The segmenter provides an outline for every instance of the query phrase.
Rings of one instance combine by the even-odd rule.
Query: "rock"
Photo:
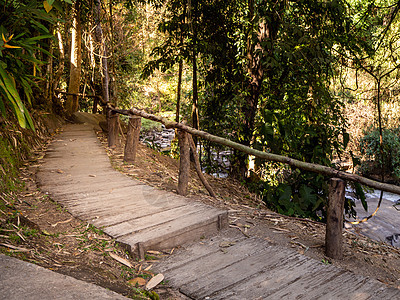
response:
[[[106,116],[101,114],[94,114],[83,112],[74,112],[72,116],[72,121],[79,124],[88,124],[94,127],[93,128],[93,129],[98,130],[104,130],[103,126],[100,125],[101,122],[105,122],[107,124],[106,120]]]
[[[400,235],[399,233],[395,233],[395,234],[386,237],[386,241],[392,245],[392,246],[396,247],[400,247]]]

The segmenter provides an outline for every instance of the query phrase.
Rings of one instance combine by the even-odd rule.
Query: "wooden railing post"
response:
[[[133,116],[129,118],[127,135],[126,140],[126,142],[124,152],[124,161],[130,163],[134,163],[139,142],[140,133],[141,125],[141,117],[135,116]]]
[[[188,185],[189,179],[190,173],[189,175],[190,169],[190,149],[188,137],[188,133],[182,130],[178,130],[178,135],[180,151],[180,158],[179,175],[177,191],[180,195],[186,196],[187,192]]]
[[[110,109],[108,109],[107,114],[108,134],[108,147],[115,147],[117,143],[118,133],[119,128],[118,124],[119,118],[118,114]]]
[[[343,225],[344,203],[345,201],[345,189],[346,183],[344,180],[337,178],[331,178],[329,182],[329,193],[327,215],[326,233],[325,240],[325,247],[326,255],[331,258],[336,259],[341,259],[343,256],[342,235]]]

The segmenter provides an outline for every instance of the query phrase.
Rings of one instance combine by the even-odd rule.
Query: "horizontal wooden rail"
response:
[[[330,178],[329,183],[329,192],[327,210],[327,220],[325,240],[325,251],[327,256],[336,259],[342,259],[343,255],[342,242],[343,216],[345,197],[345,191],[346,181],[351,181],[360,183],[376,189],[393,193],[400,194],[400,187],[372,180],[358,175],[340,171],[330,167],[305,162],[287,157],[257,150],[251,148],[224,138],[212,135],[206,132],[195,129],[184,124],[175,122],[159,116],[153,115],[137,109],[133,108],[129,110],[119,110],[108,106],[110,112],[128,115],[138,116],[164,124],[168,128],[174,128],[178,129],[178,133],[181,153],[178,188],[178,194],[186,195],[189,169],[189,147],[185,133],[189,133],[210,141],[216,143],[229,147],[265,160],[283,163],[304,170],[321,174]],[[210,195],[215,196],[210,190]]]
[[[297,168],[308,171],[318,173],[331,178],[339,178],[346,180],[360,183],[367,186],[387,192],[391,192],[400,195],[400,186],[396,186],[391,184],[383,183],[354,174],[342,171],[326,166],[301,161],[288,157],[266,152],[260,151],[218,136],[213,135],[203,131],[195,129],[189,126],[169,120],[165,118],[144,112],[144,111],[133,108],[129,110],[120,110],[114,109],[112,110],[118,113],[128,115],[135,115],[164,124],[168,128],[177,128],[215,143],[221,144],[265,160],[284,163]]]

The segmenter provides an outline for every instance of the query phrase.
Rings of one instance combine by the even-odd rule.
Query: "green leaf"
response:
[[[22,102],[14,84],[12,80],[0,63],[0,87],[7,99],[8,99],[20,125],[23,128],[30,128],[33,130],[35,130],[33,122],[29,113]]]
[[[18,104],[18,99],[20,103],[20,98],[18,93],[14,85],[12,80],[7,73],[4,68],[0,66],[0,75],[4,83],[5,88],[7,91],[12,97],[15,102]],[[23,109],[21,105],[19,105],[19,107],[22,113],[23,113]]]
[[[22,86],[24,90],[24,92],[30,105],[32,105],[31,100],[32,91],[31,87],[25,79],[21,78],[20,77],[20,81]]]
[[[300,188],[299,191],[301,198],[307,202],[305,203],[309,203],[313,204],[317,201],[317,197],[314,193],[313,195],[313,189],[303,184]]]
[[[15,100],[12,95],[7,88],[3,80],[3,78],[0,78],[0,89],[3,90],[3,93],[9,101],[16,117],[19,123],[22,128],[26,128],[26,121],[24,116]]]
[[[54,54],[53,56],[51,53],[44,49],[40,47],[35,47],[37,46],[33,47],[34,49],[38,50],[47,55],[54,58]]]
[[[42,35],[30,38],[24,40],[23,43],[31,44],[35,44],[33,43],[32,42],[44,39],[50,38],[54,38],[54,35],[49,34],[47,35]]]
[[[364,191],[360,183],[354,182],[355,190],[357,196],[361,201],[363,207],[365,211],[368,211],[368,203],[367,205],[366,197]]]
[[[40,29],[47,33],[49,33],[49,29],[39,22],[35,20],[31,19],[30,22],[35,25]]]

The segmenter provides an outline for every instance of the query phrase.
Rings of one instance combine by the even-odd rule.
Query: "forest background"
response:
[[[68,117],[75,111],[97,112],[99,97],[119,108],[136,107],[167,116],[178,121],[185,120],[192,126],[260,150],[288,156],[303,161],[339,168],[348,166],[366,176],[376,177],[383,167],[385,180],[396,183],[400,179],[399,60],[400,32],[399,14],[400,2],[363,0],[331,1],[252,1],[203,1],[193,0],[147,1],[63,0],[27,1],[0,0],[0,94],[1,126],[21,133],[21,139],[3,129],[1,139],[2,189],[11,188],[6,182],[18,163],[17,158],[24,150],[22,135],[34,131],[35,121],[42,111],[53,112]],[[230,174],[261,195],[268,206],[281,213],[324,220],[328,188],[324,176],[281,165],[255,160],[253,168],[249,169],[249,156],[234,151],[230,157]],[[220,146],[198,139],[201,146],[203,170],[214,173],[221,167],[212,159],[214,153],[225,150]],[[346,212],[353,214],[354,199],[347,198]],[[355,185],[354,189],[365,203],[361,186]]]

